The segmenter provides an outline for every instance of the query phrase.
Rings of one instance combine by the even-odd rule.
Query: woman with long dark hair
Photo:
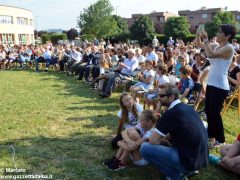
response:
[[[142,105],[139,104],[134,102],[132,97],[130,93],[122,93],[119,99],[120,109],[117,115],[118,117],[118,124],[117,133],[116,137],[112,140],[112,146],[114,149],[118,148],[117,143],[118,141],[122,140],[121,132],[126,129],[131,128],[136,126],[138,122],[140,113],[144,110],[143,109]]]
[[[220,115],[224,101],[227,96],[230,89],[228,81],[228,70],[231,64],[234,54],[234,50],[231,44],[228,44],[236,34],[236,30],[234,26],[227,24],[225,24],[220,26],[219,30],[216,35],[217,41],[219,45],[214,44],[210,44],[208,38],[207,32],[201,29],[197,33],[196,41],[198,46],[205,50],[208,59],[210,63],[210,67],[207,84],[206,91],[205,108],[205,112],[207,116],[208,126],[209,147],[212,148],[220,145],[225,143],[224,129],[221,114]]]

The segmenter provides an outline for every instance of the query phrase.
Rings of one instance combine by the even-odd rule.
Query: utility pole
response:
[[[117,16],[118,9],[120,6],[116,6],[116,14]]]
[[[38,17],[40,16],[36,16],[35,20],[36,24],[35,24],[37,35],[37,40],[38,38]]]

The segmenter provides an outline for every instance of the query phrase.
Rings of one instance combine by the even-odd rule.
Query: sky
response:
[[[77,28],[77,18],[80,14],[80,13],[84,8],[88,8],[93,3],[97,2],[97,0],[0,0],[0,5],[7,5],[25,8],[32,11],[35,21],[35,29],[39,30],[54,29],[61,29],[68,30],[72,28]],[[229,11],[230,10],[236,10],[240,11],[240,0],[109,0],[114,8],[113,14],[116,14],[122,17],[131,17],[131,14],[138,14],[136,13],[146,14],[150,13],[154,11],[161,12],[172,12],[176,14],[180,10],[195,10],[199,9],[204,6],[208,8],[223,8],[227,7]]]

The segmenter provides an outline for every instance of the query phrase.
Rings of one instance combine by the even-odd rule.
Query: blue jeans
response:
[[[45,62],[45,59],[44,58],[40,56],[41,57],[36,57],[35,59],[35,63],[36,71],[40,70],[39,69],[39,62]]]
[[[170,147],[159,145],[153,145],[149,143],[146,142],[141,145],[141,147],[140,152],[143,158],[149,162],[149,163],[154,165],[155,166],[163,173],[167,176],[174,180],[178,180],[181,179],[186,172],[180,162],[178,153],[177,149]]]
[[[30,57],[22,56],[24,55],[19,55],[20,59],[19,60],[20,64],[25,63],[30,61]]]
[[[104,80],[103,88],[102,90],[105,95],[110,96],[113,88],[114,86],[115,80],[118,76],[119,78],[119,75],[115,73],[116,74],[108,74],[107,78]]]
[[[51,63],[51,58],[44,59],[46,60],[46,70],[48,68]]]

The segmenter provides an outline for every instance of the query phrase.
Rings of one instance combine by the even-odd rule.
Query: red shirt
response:
[[[238,141],[240,141],[240,133],[237,138]]]

